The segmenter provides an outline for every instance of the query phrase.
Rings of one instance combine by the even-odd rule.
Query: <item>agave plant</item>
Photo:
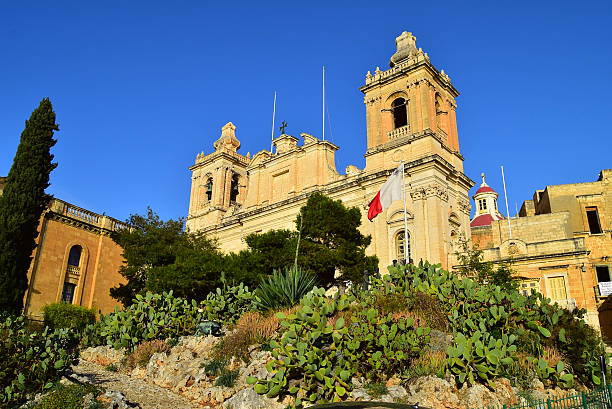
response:
[[[298,304],[302,297],[312,290],[316,283],[316,278],[314,274],[295,266],[286,269],[284,273],[278,271],[274,271],[273,275],[263,281],[255,291],[254,305],[261,310],[269,310],[292,306]]]

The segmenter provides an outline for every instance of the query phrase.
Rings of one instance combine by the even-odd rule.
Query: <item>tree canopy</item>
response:
[[[28,286],[27,273],[36,244],[37,230],[41,215],[52,197],[44,192],[49,185],[49,174],[57,166],[49,150],[55,145],[54,132],[59,130],[51,102],[45,97],[26,122],[20,140],[0,201],[0,309],[19,313],[23,307],[23,298]]]
[[[197,300],[205,298],[208,292],[225,283],[243,283],[252,288],[258,286],[262,279],[284,270],[294,264],[297,244],[300,237],[298,266],[315,274],[319,285],[328,285],[333,282],[335,271],[341,272],[341,279],[361,282],[365,270],[372,274],[377,267],[378,257],[365,255],[365,250],[372,238],[360,234],[361,214],[358,208],[346,208],[340,201],[331,199],[321,193],[314,193],[302,208],[295,222],[298,231],[278,230],[251,234],[245,237],[247,248],[237,253],[222,254],[213,241],[203,235],[185,232],[183,220],[162,220],[149,208],[146,216],[132,215],[128,222],[131,228],[119,231],[112,236],[115,242],[122,247],[126,263],[121,268],[120,273],[127,279],[126,283],[111,289],[111,296],[128,306],[136,295],[148,291],[159,293],[172,290],[176,296]]]
[[[333,281],[336,270],[340,271],[341,279],[361,282],[365,271],[371,274],[376,271],[379,259],[375,256],[365,256],[365,250],[371,241],[371,237],[363,235],[358,229],[361,224],[361,211],[355,207],[348,208],[339,200],[334,200],[316,191],[309,198],[306,205],[302,207],[296,219],[295,224],[301,236],[298,263],[302,267],[316,273],[321,284],[328,285]]]
[[[222,255],[218,251],[214,243],[202,235],[186,233],[183,228],[184,220],[172,220],[164,221],[149,207],[146,216],[132,215],[128,222],[131,227],[117,232],[113,235],[113,240],[122,247],[125,263],[119,271],[127,280],[127,284],[122,284],[110,290],[113,297],[126,305],[130,304],[135,295],[149,291],[160,292],[173,290],[176,296],[195,299],[203,299],[208,292],[219,286],[223,269]]]
[[[462,240],[460,243],[461,249],[457,254],[460,265],[457,268],[461,275],[471,278],[480,283],[496,285],[505,290],[511,291],[518,289],[518,280],[514,273],[510,263],[506,262],[498,263],[497,264],[489,261],[484,261],[484,252],[467,240]]]

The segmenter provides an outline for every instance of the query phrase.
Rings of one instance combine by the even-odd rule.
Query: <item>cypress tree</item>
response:
[[[52,162],[53,156],[49,151],[56,142],[53,138],[54,131],[59,130],[50,100],[46,97],[26,122],[14,160],[6,181],[3,194],[0,198],[0,310],[20,313],[23,307],[23,298],[28,286],[27,273],[36,244],[35,240],[38,234],[37,229],[41,215],[52,197],[44,192],[49,185],[49,174],[58,165]]]

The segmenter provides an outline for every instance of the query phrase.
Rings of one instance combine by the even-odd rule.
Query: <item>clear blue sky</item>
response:
[[[337,169],[342,172],[347,164],[364,165],[365,137],[365,111],[360,87],[368,70],[385,69],[394,48],[394,38],[404,30],[413,32],[438,69],[445,69],[461,94],[458,100],[459,137],[467,175],[479,183],[482,170],[489,175],[488,183],[501,192],[500,163],[505,166],[511,209],[546,185],[596,180],[599,169],[612,167],[610,119],[612,114],[612,7],[609,2],[518,1],[500,2],[436,1],[257,2],[151,1],[2,1],[0,7],[0,176],[8,173],[24,122],[43,97],[51,97],[61,130],[53,152],[59,165],[52,175],[51,194],[75,204],[122,220],[151,206],[165,219],[187,215],[191,166],[198,151],[210,153],[224,123],[233,121],[244,153],[268,149],[273,91],[279,92],[277,119],[288,121],[287,132],[320,134],[320,66],[325,65],[333,142],[342,147],[337,154]]]

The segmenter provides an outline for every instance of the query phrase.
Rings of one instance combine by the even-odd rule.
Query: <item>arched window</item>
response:
[[[62,290],[61,301],[67,303],[72,303],[74,298],[75,291],[80,273],[80,263],[83,248],[79,245],[75,245],[70,248],[68,257],[65,281]]]
[[[396,233],[395,240],[396,256],[398,260],[403,260],[407,259],[408,262],[411,262],[410,239],[410,233],[407,234],[407,243],[405,243],[406,236],[405,238],[404,229]]]
[[[392,103],[392,110],[394,121],[394,128],[396,129],[408,125],[407,106],[407,101],[403,98],[396,98]]]
[[[74,245],[70,250],[68,260],[68,265],[78,267],[80,264],[81,255],[82,251],[82,247],[78,245]]]
[[[211,176],[206,183],[205,192],[208,202],[212,200],[213,186],[213,180]]]
[[[233,174],[231,183],[230,196],[230,203],[232,202],[236,202],[237,197],[239,194],[239,175],[237,174]]]

